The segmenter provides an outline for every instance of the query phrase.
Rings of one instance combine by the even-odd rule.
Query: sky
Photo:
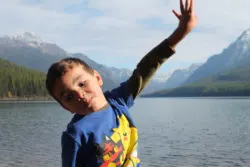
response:
[[[170,35],[178,25],[178,21],[172,12],[172,9],[179,11],[179,0],[10,0],[6,1],[2,0],[0,8],[0,36],[11,36],[30,32],[39,37],[44,41],[54,43],[65,50],[70,53],[75,53],[80,52],[86,55],[91,59],[99,63],[118,68],[128,68],[132,70],[143,56],[159,43]],[[167,61],[160,69],[160,73],[167,73],[176,69],[186,68],[194,63],[202,63],[206,61],[208,57],[220,53],[240,36],[242,32],[250,28],[250,0],[194,0],[196,14],[198,17],[198,23],[196,27],[176,48],[176,54]]]

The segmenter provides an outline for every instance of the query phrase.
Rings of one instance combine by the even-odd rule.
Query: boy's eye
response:
[[[73,99],[73,94],[71,92],[69,95],[68,93],[65,97],[65,100],[69,102],[70,101]]]
[[[86,81],[81,82],[79,83],[79,87],[85,87],[86,85]]]

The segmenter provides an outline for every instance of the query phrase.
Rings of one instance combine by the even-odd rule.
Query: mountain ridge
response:
[[[203,78],[215,75],[221,71],[231,69],[239,65],[243,65],[249,63],[250,61],[250,29],[247,29],[233,42],[227,47],[223,49],[221,53],[213,55],[201,66],[189,77],[183,85],[197,81]]]
[[[144,97],[187,97],[218,96],[250,96],[250,63],[243,66],[236,67],[233,69],[222,72],[218,75],[202,79],[202,80],[195,82],[173,89],[167,89],[144,95]]]

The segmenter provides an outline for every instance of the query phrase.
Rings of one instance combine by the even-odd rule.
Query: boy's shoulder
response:
[[[105,98],[108,100],[123,100],[127,101],[128,97],[129,99],[131,95],[132,97],[132,95],[129,85],[128,80],[124,82],[121,82],[119,86],[114,88],[110,90],[105,91],[104,94]]]

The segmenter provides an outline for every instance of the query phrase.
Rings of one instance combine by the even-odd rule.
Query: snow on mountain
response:
[[[248,52],[250,47],[249,48],[250,40],[250,29],[249,29],[245,31],[241,34],[241,36],[236,40],[235,44],[238,50],[241,50],[241,54],[242,53],[241,55],[245,53]]]
[[[246,30],[242,33],[242,34],[238,39],[238,41],[246,42],[249,43],[250,41],[250,28]]]
[[[25,33],[10,37],[11,39],[16,40],[21,40],[28,43],[37,42],[35,43],[39,44],[43,43],[42,39],[39,37],[34,35],[34,33],[26,32]]]
[[[5,43],[14,47],[31,47],[39,50],[45,53],[47,53],[51,55],[67,56],[71,55],[56,45],[56,44],[44,42],[39,36],[35,36],[34,33],[26,32],[25,33],[12,36],[6,36],[2,37],[2,41],[6,42]]]
[[[13,46],[22,46],[27,45],[33,47],[40,47],[45,44],[41,39],[40,37],[36,36],[33,34],[29,32],[26,32],[22,34],[18,34],[13,36],[6,36],[2,37],[7,41],[8,39],[9,44],[13,44]]]

